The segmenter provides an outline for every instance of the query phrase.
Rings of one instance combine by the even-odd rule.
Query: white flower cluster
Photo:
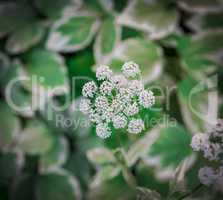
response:
[[[219,191],[222,192],[223,192],[223,168],[222,166],[217,169],[213,169],[212,167],[204,167],[199,170],[199,178],[202,184],[213,187],[214,189]]]
[[[84,85],[82,90],[83,98],[80,104],[80,109],[83,113],[88,115],[90,120],[95,124],[96,128],[96,132],[98,136],[104,139],[110,137],[112,132],[112,128],[117,129],[122,129],[126,128],[129,133],[136,134],[142,132],[145,128],[144,122],[140,117],[140,111],[145,108],[147,109],[152,106],[155,102],[155,98],[152,91],[148,91],[144,89],[144,85],[140,79],[141,77],[141,73],[139,67],[136,63],[132,62],[126,62],[122,67],[122,74],[114,74],[111,69],[107,66],[101,66],[97,68],[96,74],[96,78],[100,83],[99,88],[94,81],[90,81]]]
[[[205,167],[200,169],[199,174],[199,178],[202,184],[206,185],[207,186],[213,186],[213,188],[219,190],[223,193],[223,139],[223,120],[219,120],[217,124],[210,130],[206,133],[202,134],[196,134],[192,139],[191,145],[194,151],[199,151],[203,153],[204,157],[210,161],[214,161],[220,165],[219,169],[215,169],[211,167]]]
[[[201,151],[204,155],[204,157],[211,161],[218,161],[222,160],[223,163],[222,153],[223,155],[223,120],[219,120],[215,127],[214,127],[206,133],[202,134],[196,134],[192,139],[191,145],[194,151]]]

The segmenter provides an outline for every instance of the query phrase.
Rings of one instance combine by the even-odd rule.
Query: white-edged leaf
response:
[[[100,169],[99,170],[96,174],[93,180],[92,185],[96,186],[99,185],[105,181],[109,180],[115,177],[121,172],[121,167],[119,166],[113,165],[110,165],[103,167]]]
[[[147,188],[139,187],[137,189],[137,199],[142,200],[161,200],[161,195],[155,191],[153,191]]]
[[[126,155],[126,158],[128,166],[130,167],[134,165],[138,159],[144,157],[148,152],[150,148],[153,143],[157,138],[159,134],[158,133],[158,128],[154,128],[154,129],[146,133],[146,135],[141,138],[133,144],[131,145],[129,150]]]
[[[23,77],[23,74],[21,70],[22,68],[22,64],[17,60],[16,60],[11,63],[10,68],[7,72],[3,80],[5,87],[5,91],[6,101],[10,104],[13,109],[15,113],[25,117],[32,117],[37,107],[37,102],[36,98],[33,98],[32,94],[24,88],[22,83],[27,79]]]
[[[68,92],[69,87],[67,73],[64,61],[62,57],[58,54],[44,49],[41,49],[37,48],[39,49],[34,49],[25,56],[24,68],[24,72],[27,76],[29,79],[24,83],[26,87],[34,93],[38,93],[38,91],[34,90],[33,91],[34,86],[44,90],[44,91],[48,90],[48,92],[55,92],[58,96],[58,94],[62,94]],[[51,95],[48,94],[49,96],[56,95],[52,93]]]
[[[191,155],[192,151],[191,146],[190,148],[191,137],[190,133],[186,131],[184,127],[180,126],[181,125],[177,124],[176,123],[174,127],[172,123],[171,125],[161,127],[158,133],[158,135],[156,141],[152,144],[148,154],[150,160],[155,160],[159,161],[153,164],[162,169],[176,168],[184,159]]]
[[[0,7],[0,37],[1,37],[28,24],[31,22],[33,23],[34,19],[35,21],[34,13],[31,7],[28,6],[24,4],[20,4],[16,2],[8,1],[4,1],[6,2],[1,2]]]
[[[10,184],[13,179],[18,176],[19,173],[21,173],[21,169],[22,169],[24,163],[24,159],[22,155],[20,155],[16,152],[1,152],[0,155],[0,175],[1,179],[0,180],[0,186]]]
[[[74,0],[60,0],[56,1],[52,0],[35,0],[34,2],[36,6],[39,10],[40,12],[46,16],[54,19],[60,17],[64,8],[69,5],[70,2]]]
[[[193,155],[189,157],[182,161],[175,171],[173,178],[170,183],[170,192],[173,193],[178,191],[181,192],[186,192],[187,190],[187,184],[186,175],[188,171],[193,165],[192,163],[194,163],[196,159],[196,156]]]
[[[67,158],[68,154],[68,145],[65,139],[61,137],[59,138],[55,138],[54,144],[52,146],[49,151],[45,153],[45,154],[41,156],[40,161],[41,169],[44,171],[50,171],[56,169],[64,164]]]
[[[113,154],[109,149],[101,147],[97,147],[99,148],[92,149],[87,152],[87,156],[90,161],[95,164],[98,165],[111,164],[116,162],[116,159]]]
[[[54,141],[53,135],[50,132],[44,123],[41,122],[36,120],[31,120],[33,121],[29,121],[25,128],[20,135],[17,142],[18,148],[22,150],[24,152],[31,155],[38,155],[38,154],[42,155],[48,152],[52,146]]]
[[[20,115],[24,117],[33,117],[37,108],[37,105],[35,101],[37,99],[33,100],[32,98],[32,94],[28,91],[24,89],[21,83],[17,82],[11,82],[14,84],[10,85],[10,89],[7,88],[6,93],[5,93],[7,96],[7,100],[11,105],[15,113]]]
[[[134,199],[135,200],[135,188],[130,187],[126,182],[120,175],[112,179],[101,183],[102,184],[97,185],[91,184],[87,195],[87,199],[90,200],[132,200]]]
[[[115,72],[120,72],[123,62],[132,61],[138,63],[142,72],[142,78],[144,83],[149,83],[155,80],[161,75],[163,68],[163,64],[162,51],[160,47],[153,42],[147,39],[137,38],[133,38],[135,39],[128,39],[119,44],[116,48],[113,54],[111,59],[108,63],[108,64],[112,69]]]
[[[1,70],[0,79],[2,79],[5,75],[7,72],[9,68],[10,64],[9,58],[2,52],[0,52],[0,66]]]
[[[174,31],[176,27],[177,18],[177,12],[175,9],[166,7],[162,4],[157,1],[131,0],[133,1],[129,1],[129,4],[120,16],[118,20],[119,23],[139,30],[145,31],[149,33],[151,38],[161,38],[169,34]]]
[[[79,108],[79,105],[82,98],[76,98],[75,101],[72,102],[70,107],[69,110],[69,117],[74,121],[72,129],[75,129],[74,135],[72,135],[72,136],[80,138],[84,138],[84,141],[89,134],[90,133],[92,124],[91,123],[89,120],[88,116],[84,114],[78,109],[76,108]]]
[[[193,46],[192,47],[192,53],[199,53],[205,55],[210,55],[218,53],[223,51],[223,29],[220,29],[216,30],[211,30],[205,31],[199,34],[194,35],[194,36],[192,39]]]
[[[109,18],[105,20],[104,20],[100,28],[100,30],[97,36],[96,41],[94,45],[94,52],[97,63],[104,63],[109,57],[117,46],[117,45],[120,41],[121,37],[121,27],[116,23],[115,18]]]
[[[81,193],[80,189],[79,184],[75,177],[68,173],[67,171],[63,170],[56,170],[52,172],[48,172],[40,174],[37,178],[35,188],[35,195],[37,200],[65,200],[63,199],[70,200],[80,200],[81,198]]]
[[[72,52],[80,50],[84,48],[88,45],[89,45],[93,38],[99,26],[99,21],[96,17],[96,16],[89,13],[90,14],[80,14],[67,17],[63,18],[55,23],[52,28],[50,32],[48,40],[46,45],[48,49],[59,52]]]
[[[223,2],[222,4],[221,0],[188,0],[182,0],[178,1],[179,6],[185,10],[189,12],[200,13],[211,12],[215,12],[221,10],[223,7]]]
[[[209,124],[213,124],[216,122],[218,110],[218,95],[216,89],[217,80],[217,76],[210,77],[203,80],[199,82],[192,77],[188,76],[178,84],[178,93],[179,101],[183,119],[188,129],[194,134],[206,130]]]
[[[223,10],[220,10],[222,11],[211,13],[207,13],[199,14],[195,15],[187,21],[187,26],[198,32],[200,31],[207,30],[211,30],[216,29],[223,28]]]
[[[15,138],[18,134],[20,130],[20,123],[18,119],[13,113],[9,106],[4,102],[1,101],[0,104],[0,115],[2,119],[1,118],[0,129],[0,148],[2,149],[6,148],[6,150],[8,146],[14,142]]]
[[[109,13],[113,11],[115,3],[114,4],[114,0],[98,0],[100,4],[104,11],[108,12]]]
[[[204,72],[213,72],[216,68],[216,63],[221,62],[222,48],[223,42],[222,35],[223,37],[223,32],[222,28],[217,30],[212,30],[204,31],[194,35],[193,37],[186,37],[180,36],[178,39],[178,48],[182,58],[182,62],[183,66],[184,67],[188,70],[192,70],[196,73],[195,69],[196,71],[201,70]]]
[[[43,36],[44,32],[44,28],[41,24],[35,23],[33,24],[31,24],[27,25],[21,29],[16,30],[12,33],[7,41],[6,46],[6,50],[11,54],[15,54],[22,53],[26,51],[33,46],[39,42]]]

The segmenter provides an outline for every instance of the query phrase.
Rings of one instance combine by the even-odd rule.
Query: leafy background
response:
[[[223,89],[222,81],[223,76],[222,61],[223,39],[223,0],[217,0],[152,0],[85,0],[8,0],[0,2],[0,117],[0,199],[45,200],[71,200],[78,199],[100,200],[175,199],[191,190],[199,184],[197,177],[198,170],[205,162],[200,156],[193,153],[190,147],[191,135],[207,130],[207,123],[195,114],[188,105],[189,95],[195,86],[200,85],[205,88],[193,97],[193,107],[204,113],[211,104],[211,114],[206,121],[216,116],[223,117],[222,93]],[[95,68],[102,64],[109,64],[114,71],[119,71],[122,64],[131,59],[140,65],[146,87],[158,86],[162,88],[174,88],[169,97],[159,98],[162,94],[155,87],[153,90],[157,96],[157,107],[163,108],[158,111],[151,110],[142,114],[146,118],[161,122],[155,125],[147,124],[145,133],[135,136],[120,131],[113,134],[111,138],[104,141],[95,136],[94,126],[75,124],[68,126],[56,123],[57,116],[61,116],[65,119],[85,122],[88,120],[74,107],[80,98],[83,80],[78,80],[72,86],[72,78],[82,76],[94,79]],[[37,80],[38,85],[42,92],[50,88],[61,92],[45,98],[40,98],[41,92],[33,89],[30,81],[16,82],[11,93],[12,102],[24,109],[19,111],[12,110],[6,103],[6,88],[11,79],[31,76],[43,77],[45,81]],[[206,187],[193,195],[201,199],[210,196],[214,198]],[[63,111],[57,111],[53,105],[61,105],[69,99],[69,106]],[[177,122],[174,127],[169,123],[160,126],[166,116]],[[213,87],[208,89],[207,84],[201,80],[208,80]],[[28,110],[24,108],[32,104],[34,109]],[[220,93],[218,101],[214,98],[216,93]],[[217,77],[219,85],[213,85]],[[32,103],[34,97],[39,103]],[[167,108],[167,98],[169,103]]]

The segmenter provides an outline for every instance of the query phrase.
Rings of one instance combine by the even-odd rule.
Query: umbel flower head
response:
[[[213,187],[214,189],[219,191],[223,193],[223,120],[218,120],[218,123],[213,127],[206,133],[196,134],[192,139],[191,145],[194,151],[197,151],[202,152],[203,156],[210,161],[213,161],[219,165],[217,168],[210,167],[206,166],[200,169],[199,174],[199,178],[202,184]]]
[[[141,80],[141,72],[138,65],[133,62],[126,62],[122,67],[122,74],[114,74],[111,69],[107,66],[101,66],[97,68],[96,73],[96,77],[99,83],[99,86],[93,81],[88,82],[83,86],[82,91],[83,98],[80,104],[80,109],[83,113],[88,115],[91,122],[95,124],[96,128],[96,134],[100,137],[104,139],[110,137],[112,133],[112,129],[123,129],[127,130],[130,134],[137,134],[142,132],[145,128],[144,121],[140,118],[140,114],[139,114],[142,109],[147,109],[151,107],[155,102],[155,98],[152,91],[148,91],[144,89],[144,86]]]

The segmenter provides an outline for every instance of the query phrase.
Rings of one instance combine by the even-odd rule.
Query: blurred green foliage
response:
[[[217,116],[223,117],[222,87],[223,73],[222,53],[223,47],[223,0],[181,0],[177,1],[169,0],[84,0],[6,0],[0,2],[0,152],[0,200],[18,199],[27,200],[77,200],[81,199],[92,200],[146,200],[175,199],[198,185],[197,172],[205,161],[191,151],[190,142],[192,135],[207,130],[207,121]],[[146,125],[146,130],[143,134],[135,136],[121,131],[113,131],[112,137],[104,141],[96,137],[94,128],[89,124],[89,120],[76,109],[81,95],[81,88],[86,81],[95,78],[95,70],[98,65],[107,64],[115,71],[120,71],[122,63],[132,60],[140,65],[144,81],[147,87],[152,89],[157,97],[155,109],[142,112]],[[195,196],[202,197],[210,193],[207,188],[198,192]],[[15,82],[10,92],[11,102],[9,106],[9,83],[15,79],[20,81]],[[183,180],[179,180],[178,172],[183,167]],[[37,89],[33,87],[32,76],[36,76]],[[211,114],[202,119],[208,107]],[[17,106],[23,109],[13,109],[12,102]],[[193,109],[202,114],[202,116],[196,114]],[[58,106],[64,106],[62,110],[57,109]],[[218,103],[215,97],[219,92]],[[190,103],[191,93],[194,99]],[[193,92],[195,87],[197,92]]]

